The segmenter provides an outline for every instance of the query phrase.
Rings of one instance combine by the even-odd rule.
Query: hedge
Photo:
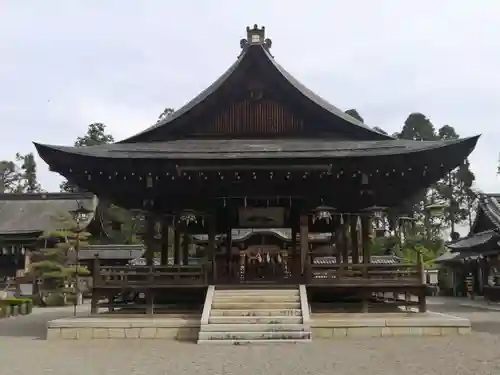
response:
[[[27,315],[31,313],[33,305],[31,299],[27,298],[9,298],[0,300],[0,317],[4,317],[15,316],[20,314],[23,315]]]

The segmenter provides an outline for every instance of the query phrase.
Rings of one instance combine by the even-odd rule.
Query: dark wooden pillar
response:
[[[349,244],[348,235],[349,221],[349,217],[347,216],[343,216],[345,217],[341,217],[341,231],[342,235],[341,236],[342,240],[341,244],[342,258],[342,263],[345,264],[349,263],[349,250],[348,246]]]
[[[233,274],[232,253],[232,225],[228,219],[228,225],[226,233],[226,261],[227,275],[232,279]]]
[[[300,214],[300,255],[301,273],[304,277],[306,270],[306,263],[308,259],[309,247],[309,239],[308,214]]]
[[[354,215],[351,215],[349,225],[350,223],[350,231],[351,245],[352,263],[357,264],[359,263],[359,251],[358,230],[358,216]]]
[[[363,262],[364,264],[368,264],[371,262],[370,245],[371,247],[370,236],[371,229],[370,227],[371,221],[369,217],[364,215],[361,219],[362,246],[362,250]]]
[[[366,216],[362,216],[361,221],[362,244],[363,260],[364,267],[363,268],[363,279],[367,282],[369,282],[368,273],[368,268],[371,261],[370,247],[371,245],[370,237],[371,227],[370,229],[371,222],[370,217]],[[371,296],[371,292],[364,292],[362,306],[363,312],[368,312],[369,300]]]
[[[146,216],[146,230],[145,237],[146,252],[145,256],[147,265],[149,266],[153,265],[155,245],[154,237],[155,235],[155,224],[156,224],[154,215],[149,212]]]
[[[186,228],[184,231],[182,241],[182,264],[184,265],[188,265],[189,251],[189,247],[190,237],[188,233],[188,229]]]
[[[155,238],[155,224],[156,226],[155,216],[151,213],[146,214],[146,240],[145,242],[147,247],[146,256],[146,262],[150,273],[154,272],[154,268]],[[154,290],[148,281],[148,285],[145,291],[146,303],[146,314],[150,315],[154,315]],[[147,278],[150,279],[150,277]]]
[[[161,253],[160,264],[163,265],[168,265],[169,255],[169,229],[171,222],[171,217],[169,216],[164,216],[162,221],[161,230]]]
[[[96,254],[93,263],[92,273],[93,275],[93,286],[91,302],[91,315],[95,315],[98,314],[98,304],[99,298],[100,296],[97,288],[100,282],[100,262],[98,254]]]
[[[300,258],[300,253],[298,250],[297,242],[298,238],[298,234],[300,229],[299,216],[297,215],[295,210],[292,210],[290,215],[291,223],[291,253],[288,258],[291,265],[291,269],[292,277],[295,278],[301,273]]]
[[[423,254],[419,251],[417,255],[418,256],[417,261],[418,268],[419,272],[419,277],[420,289],[418,294],[418,298],[419,312],[425,312],[427,311],[426,300],[426,278],[423,260],[422,255]]]
[[[208,271],[210,274],[210,279],[212,283],[215,283],[217,279],[217,272],[215,258],[215,215],[211,214],[206,217],[208,236],[207,260]]]
[[[180,228],[179,217],[176,215],[174,218],[174,223],[173,227],[174,231],[174,264],[179,266],[180,262],[180,242],[181,238],[180,234]]]
[[[336,264],[338,265],[342,263],[342,233],[341,220],[341,216],[336,216],[334,221],[335,225],[335,250]]]

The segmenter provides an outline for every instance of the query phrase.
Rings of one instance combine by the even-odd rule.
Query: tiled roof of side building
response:
[[[26,194],[9,194],[5,193],[0,195],[0,234],[13,234],[32,233],[48,231],[66,228],[70,224],[66,221],[61,220],[61,217],[78,208],[80,204],[94,213],[98,203],[97,197],[90,193],[48,193]],[[94,218],[92,213],[86,220],[84,224],[87,224]]]

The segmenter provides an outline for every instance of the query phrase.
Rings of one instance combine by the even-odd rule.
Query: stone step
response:
[[[313,341],[309,338],[310,339],[268,339],[260,340],[262,339],[250,340],[198,340],[197,344],[205,344],[226,345],[242,345],[265,344],[274,344],[272,345],[281,344],[295,344],[310,343]]]
[[[300,309],[301,305],[299,301],[293,302],[244,302],[240,303],[236,302],[217,301],[213,301],[212,305],[212,309],[220,309],[229,310],[233,309],[238,310],[251,310],[274,309]]]
[[[217,309],[212,306],[210,317],[277,317],[281,318],[286,317],[302,317],[302,312],[300,308],[282,309],[253,309],[249,310],[237,309]]]
[[[216,324],[214,325],[223,324],[301,324],[303,320],[302,316],[296,315],[298,316],[212,316],[208,319],[209,324]]]
[[[238,332],[234,331],[228,332],[204,331],[199,331],[199,340],[256,340],[281,339],[286,340],[311,339],[311,333],[304,331],[280,331],[276,332],[270,331],[263,332],[253,331],[246,331]]]
[[[288,295],[286,296],[294,295],[298,296],[300,293],[298,289],[243,289],[223,290],[215,289],[215,295],[219,295],[223,296],[228,295]]]
[[[245,323],[241,324],[213,324],[209,323],[200,327],[200,332],[302,332],[307,331],[305,327],[302,323],[296,324],[278,324],[274,323],[266,324]]]
[[[243,303],[266,302],[300,302],[300,296],[296,295],[225,295],[221,296],[216,294],[213,298],[213,302],[226,302]]]

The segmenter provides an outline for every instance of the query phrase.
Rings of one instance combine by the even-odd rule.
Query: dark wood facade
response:
[[[363,124],[308,90],[278,64],[270,52],[270,41],[263,36],[264,28],[247,28],[247,39],[241,42],[242,51],[236,62],[208,88],[183,107],[143,132],[115,144],[81,148],[35,144],[40,155],[52,168],[73,183],[123,207],[147,211],[148,230],[147,249],[161,248],[161,265],[154,267],[152,249],[147,257],[149,266],[133,269],[130,277],[123,277],[124,270],[96,266],[95,285],[102,289],[142,289],[146,294],[162,288],[205,287],[209,284],[244,285],[259,283],[305,283],[311,288],[351,289],[365,298],[374,291],[411,291],[422,296],[423,284],[420,269],[416,266],[373,264],[369,253],[372,224],[373,206],[393,207],[438,180],[461,163],[474,149],[478,136],[461,140],[427,142],[396,140]],[[269,280],[243,271],[259,254],[233,254],[233,228],[243,227],[241,213],[243,208],[283,208],[282,226],[290,228],[289,248],[278,250],[269,257],[276,260],[286,258],[286,269],[278,267],[280,276]],[[331,255],[336,264],[315,263],[311,250],[309,232],[315,231],[320,221],[330,234]],[[204,264],[188,265],[186,240],[192,233],[205,233],[208,237]],[[174,265],[168,265],[168,232],[166,226],[174,227]],[[331,216],[329,220],[316,219],[319,211]],[[195,218],[195,223],[185,221],[187,213]],[[216,241],[216,233],[224,234]]]

